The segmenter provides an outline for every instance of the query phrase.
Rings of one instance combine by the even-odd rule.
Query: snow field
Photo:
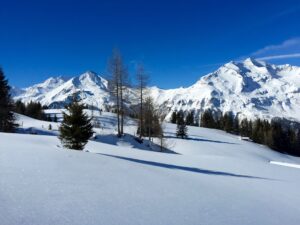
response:
[[[300,169],[270,164],[271,161],[300,165],[299,158],[281,154],[259,145],[246,141],[239,140],[237,136],[227,134],[222,131],[189,126],[189,140],[175,139],[174,125],[165,123],[165,131],[170,148],[175,154],[162,153],[139,147],[128,134],[134,134],[135,128],[134,121],[127,121],[126,131],[128,135],[121,140],[113,140],[112,135],[115,129],[114,114],[102,113],[101,118],[104,129],[96,130],[100,140],[90,140],[84,151],[67,150],[60,147],[56,131],[51,131],[53,135],[6,134],[0,132],[0,224],[10,225],[71,224],[85,225],[98,224],[163,224],[192,224],[210,224],[214,225],[229,224],[233,225],[248,224],[280,224],[298,225],[300,220],[299,195]],[[31,127],[44,134],[42,126],[48,122],[35,120],[24,116],[19,116],[19,121],[23,123],[23,129]],[[59,123],[51,123],[56,130]]]

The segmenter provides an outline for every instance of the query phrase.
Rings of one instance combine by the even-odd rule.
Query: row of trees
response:
[[[195,118],[194,111],[192,111],[188,112],[186,116],[185,116],[184,112],[180,110],[181,111],[174,111],[171,116],[170,122],[174,124],[177,124],[176,133],[176,135],[177,137],[186,138],[188,137],[188,130],[187,126],[199,126],[198,122],[194,120],[196,119]]]
[[[27,104],[24,104],[22,101],[18,100],[15,103],[14,111],[17,113],[21,114],[37,119],[41,120],[45,120],[49,121],[52,119],[44,113],[44,107],[38,102],[32,102],[32,101]]]
[[[156,107],[152,99],[147,94],[146,88],[149,81],[149,77],[147,73],[146,73],[142,64],[138,64],[136,70],[136,82],[135,89],[137,92],[138,100],[137,98],[138,105],[138,109],[136,113],[134,113],[138,119],[138,127],[137,131],[140,141],[144,137],[148,137],[150,141],[151,137],[163,137],[163,131],[161,123],[161,119],[158,114]],[[127,99],[126,100],[127,93],[130,89],[129,74],[127,68],[124,63],[121,55],[119,50],[115,49],[109,62],[109,70],[110,74],[109,83],[109,88],[111,92],[114,97],[115,105],[115,111],[117,115],[117,134],[120,138],[124,133],[124,121],[127,112],[125,104]]]
[[[238,134],[245,137],[249,137],[254,142],[266,145],[275,150],[282,152],[288,153],[294,155],[300,156],[300,133],[299,129],[294,128],[289,124],[278,119],[270,121],[266,120],[257,119],[252,121],[252,120],[243,119],[241,120],[230,112],[228,112],[223,115],[219,115],[210,110],[206,110],[201,117],[201,126],[209,128],[221,129],[231,133]]]
[[[184,120],[186,125],[191,126],[199,126],[198,122],[194,120],[196,119],[195,118],[194,111],[188,112],[186,117],[184,117],[184,115],[183,111],[178,111],[180,112],[174,111],[171,116],[171,118],[170,122],[174,124],[178,124],[178,120],[182,119]]]

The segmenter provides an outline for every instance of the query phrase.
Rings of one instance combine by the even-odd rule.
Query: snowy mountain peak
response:
[[[247,66],[252,66],[261,67],[265,67],[266,65],[266,63],[250,57],[250,58],[245,59],[243,62],[244,65]]]
[[[82,74],[78,77],[80,77],[80,80],[88,79],[93,80],[95,80],[98,76],[95,72],[91,71],[86,71],[86,72]]]
[[[149,92],[159,107],[160,112],[169,119],[173,111],[177,111],[181,110],[185,112],[194,111],[197,118],[199,118],[202,112],[207,109],[212,109],[220,113],[224,113],[230,111],[241,117],[269,119],[275,117],[283,117],[289,119],[300,121],[300,116],[298,112],[300,111],[300,67],[285,65],[279,66],[265,63],[252,58],[249,58],[241,62],[236,62],[232,61],[222,66],[215,71],[204,76],[192,86],[185,88],[179,88],[167,90],[163,90],[155,87],[149,88]],[[25,89],[17,90],[13,92],[15,100],[20,99],[25,102],[34,101],[38,101],[45,105],[55,108],[63,107],[69,101],[74,93],[79,93],[83,103],[91,105],[106,110],[114,106],[113,97],[107,87],[107,80],[92,71],[88,71],[80,75],[72,78],[67,81],[61,77],[54,78],[50,78],[44,82]],[[131,101],[127,104],[134,104],[137,96],[133,89],[129,91]]]
[[[42,83],[37,85],[37,86],[44,87],[55,87],[67,81],[68,79],[68,78],[61,76],[57,76],[59,77],[51,77],[46,80]]]
[[[76,81],[78,85],[84,86],[88,85],[97,86],[102,89],[107,89],[107,80],[102,77],[94,72],[90,71],[87,71],[79,76],[74,78],[74,82],[76,85]]]

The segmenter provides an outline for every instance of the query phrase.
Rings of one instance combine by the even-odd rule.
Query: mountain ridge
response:
[[[222,113],[229,111],[240,117],[271,119],[275,117],[280,117],[292,120],[300,121],[300,91],[300,67],[294,66],[288,64],[282,65],[275,65],[249,58],[241,62],[236,62],[232,61],[223,65],[216,70],[202,77],[191,86],[184,88],[183,87],[172,89],[161,89],[157,87],[149,87],[149,92],[158,106],[160,112],[164,115],[167,120],[170,119],[172,112],[181,110],[185,112],[194,111],[196,118],[199,118],[202,112],[207,109],[211,109],[217,112]],[[51,77],[44,82],[18,91],[13,91],[13,96],[15,100],[20,100],[24,102],[37,101],[52,108],[57,108],[62,107],[70,101],[70,97],[73,93],[78,92],[83,102],[101,109],[106,110],[114,106],[112,96],[108,89],[108,81],[101,76],[91,71],[88,71],[80,75],[66,80],[61,77],[55,78]],[[136,97],[134,89],[130,89],[129,98],[134,99],[127,104],[135,104]]]

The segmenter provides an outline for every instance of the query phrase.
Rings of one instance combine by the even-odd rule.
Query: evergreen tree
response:
[[[45,114],[42,106],[39,102],[34,102],[33,101],[29,102],[26,106],[25,115],[29,116],[30,117],[41,120],[47,120],[47,118]]]
[[[224,125],[224,119],[223,121],[224,118],[222,112],[219,117],[217,117],[215,125],[217,126],[215,128],[224,130],[223,123]]]
[[[290,153],[294,155],[297,155],[296,146],[297,148],[297,132],[294,130],[290,128],[289,128],[287,132],[287,147]]]
[[[91,123],[91,119],[83,112],[84,106],[81,104],[74,98],[74,101],[67,107],[68,113],[63,113],[63,120],[61,125],[59,129],[60,133],[59,139],[60,139],[64,147],[77,150],[82,150],[86,144],[93,134],[93,127]]]
[[[52,122],[51,116],[48,114],[46,116],[46,120],[50,122]]]
[[[184,114],[182,110],[180,110],[180,111],[176,113],[176,124],[178,124],[178,121],[182,119],[184,120]]]
[[[249,137],[250,136],[249,129],[249,123],[247,119],[246,118],[242,120],[240,124],[240,128],[239,130],[241,135],[245,137]]]
[[[236,117],[233,119],[233,133],[235,134],[239,134],[240,130],[240,125],[239,121],[238,116],[234,116]]]
[[[149,82],[149,77],[147,73],[145,72],[144,67],[141,63],[137,67],[136,75],[137,85],[137,91],[139,98],[139,110],[138,114],[139,128],[142,132],[138,133],[141,135],[139,137],[141,140],[144,128],[145,127],[143,127],[145,123],[144,120],[144,112],[145,112],[144,108],[144,104],[145,100],[147,83]]]
[[[213,117],[212,111],[210,110],[205,110],[201,117],[201,127],[212,128],[216,128],[216,123]]]
[[[176,124],[177,116],[176,110],[175,112],[174,110],[171,117],[171,121],[170,122],[174,124]]]
[[[43,105],[42,108],[44,110],[48,109],[50,108],[46,105]]]
[[[251,119],[248,124],[248,136],[250,137],[252,135],[253,125],[253,123]]]
[[[13,132],[17,126],[15,123],[15,118],[13,112],[14,107],[10,94],[10,86],[8,85],[8,81],[6,80],[3,72],[1,68],[0,69],[0,131],[3,132]]]
[[[257,143],[261,143],[261,144],[263,143],[263,139],[264,135],[263,136],[263,131],[262,126],[263,128],[262,121],[259,119],[258,119],[254,121],[253,126],[251,137],[252,140]]]
[[[300,132],[299,128],[296,132],[296,137],[295,150],[294,148],[295,155],[300,156]]]
[[[26,107],[25,105],[21,100],[17,100],[15,103],[15,107],[14,111],[17,113],[25,115],[26,111]]]
[[[186,124],[192,126],[194,126],[194,112],[192,111],[190,112],[189,112],[186,118]]]
[[[281,123],[276,121],[272,121],[271,124],[272,139],[272,143],[271,143],[270,147],[276,150],[281,151],[285,150],[286,145],[287,141],[287,136],[285,132],[283,130]]]
[[[228,112],[226,112],[223,118],[223,129],[227,132],[233,132],[234,130],[234,122],[232,113]]]
[[[265,120],[263,120],[262,123],[262,129],[261,127],[260,132],[262,136],[262,138],[261,143],[267,145],[268,145],[269,142],[273,140],[270,139],[271,135],[271,127],[269,121]]]
[[[177,125],[176,136],[179,137],[183,138],[187,138],[187,133],[188,129],[184,120],[184,117],[183,112],[179,112],[177,115]]]

